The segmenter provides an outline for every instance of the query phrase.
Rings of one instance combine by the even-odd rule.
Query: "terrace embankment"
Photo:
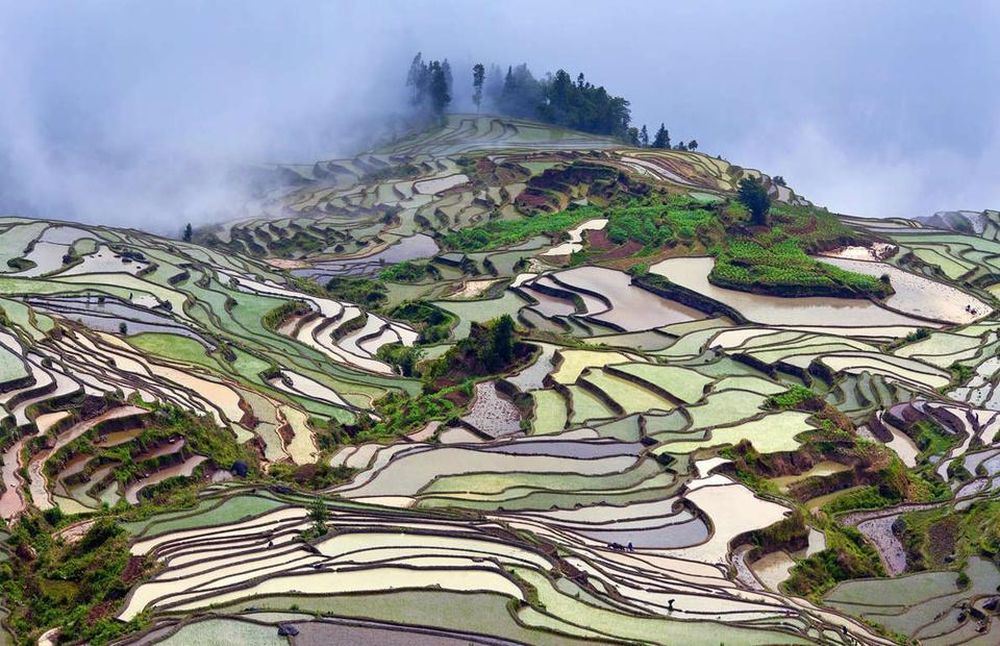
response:
[[[645,273],[633,276],[632,283],[640,287],[669,300],[676,301],[714,317],[725,316],[737,324],[744,324],[748,322],[741,313],[736,309],[718,301],[712,299],[694,290],[686,288],[669,280],[667,277],[656,274]]]

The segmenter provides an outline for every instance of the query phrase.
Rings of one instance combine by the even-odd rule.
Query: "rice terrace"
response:
[[[535,112],[513,108],[514,84],[527,67],[506,69],[506,89],[490,110],[454,111],[435,93],[442,66],[416,57],[409,82],[425,119],[355,156],[298,164],[258,163],[254,198],[241,216],[188,227],[175,236],[122,227],[12,214],[0,217],[0,583],[3,644],[556,644],[998,644],[1000,633],[1000,211],[950,211],[927,217],[859,217],[822,207],[778,177],[681,142],[629,128],[627,103],[563,72],[532,82],[547,98]],[[574,101],[608,101],[615,126],[578,117]],[[467,93],[466,71],[455,69],[454,94]]]

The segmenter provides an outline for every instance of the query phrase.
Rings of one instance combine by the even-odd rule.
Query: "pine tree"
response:
[[[640,130],[639,135],[639,140],[640,146],[645,147],[649,147],[650,143],[647,127],[644,123]]]
[[[483,87],[485,79],[485,68],[480,62],[473,66],[473,85],[474,89],[473,100],[476,106],[477,112],[479,112],[483,94]]]
[[[505,103],[510,103],[516,91],[516,85],[513,74],[513,67],[508,65],[508,69],[504,79],[501,96],[501,101]]]
[[[501,98],[504,85],[504,75],[501,67],[493,63],[488,70],[484,84],[484,97],[488,106],[496,107],[499,103]]]
[[[415,106],[419,106],[425,102],[428,86],[428,66],[422,61],[422,53],[418,52],[413,59],[407,77],[407,86],[410,87],[411,95],[411,104]]]
[[[428,67],[428,74],[429,78],[428,87],[428,92],[431,104],[432,113],[439,117],[443,115],[446,107],[450,103],[451,99],[447,77],[443,65],[438,61],[431,61]]]
[[[183,241],[187,242],[191,242],[193,235],[193,229],[191,223],[187,223],[184,229],[183,235],[182,237]]]
[[[671,147],[669,133],[662,122],[661,125],[656,133],[652,144],[652,148],[664,149],[668,149]]]
[[[441,64],[442,72],[444,76],[449,96],[452,95],[453,83],[453,77],[450,64],[446,58]]]

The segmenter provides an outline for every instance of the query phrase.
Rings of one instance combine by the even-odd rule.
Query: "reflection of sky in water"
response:
[[[624,545],[631,543],[637,548],[680,548],[699,544],[707,540],[709,533],[707,525],[701,518],[697,518],[685,510],[680,515],[689,517],[687,521],[667,524],[660,527],[614,530],[577,530],[584,536],[609,543],[618,543]]]
[[[428,258],[437,254],[439,250],[437,245],[433,238],[424,234],[418,234],[406,238],[378,253],[365,257],[317,263],[311,268],[293,270],[293,275],[316,278],[343,275],[359,275],[371,273],[392,264],[409,260]]]
[[[895,293],[885,299],[887,306],[908,314],[946,320],[956,323],[971,323],[977,316],[965,311],[965,307],[969,306],[981,316],[985,314],[991,309],[979,300],[954,288],[884,263],[840,258],[825,258],[821,260],[844,269],[877,277],[887,273]]]
[[[555,279],[562,283],[602,295],[610,301],[612,306],[610,310],[594,316],[596,320],[614,324],[627,331],[638,331],[676,323],[706,318],[705,314],[684,305],[661,297],[631,284],[631,277],[619,271],[598,267],[581,267],[554,274]]]
[[[788,298],[755,294],[717,287],[707,280],[714,263],[714,258],[697,257],[668,259],[651,267],[651,272],[665,276],[673,282],[735,308],[750,320],[755,322],[777,325],[844,326],[914,325],[927,326],[928,324],[882,308],[868,300],[822,297]]]
[[[129,335],[146,332],[179,334],[197,340],[210,349],[216,347],[196,332],[177,322],[169,316],[143,309],[131,307],[108,297],[102,304],[96,297],[80,297],[60,298],[30,298],[25,301],[41,312],[66,319],[80,322],[94,330],[117,333],[121,322],[127,323]]]

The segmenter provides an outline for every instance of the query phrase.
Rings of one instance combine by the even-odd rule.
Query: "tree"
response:
[[[531,73],[526,64],[522,64],[515,67],[509,67],[505,78],[497,106],[506,115],[518,117],[537,118],[541,117],[539,109],[545,100],[543,88]]]
[[[639,142],[642,147],[649,147],[650,143],[647,127],[644,123],[640,130],[639,137]]]
[[[188,242],[192,241],[193,232],[192,223],[187,223],[184,229],[183,235],[182,237],[183,241]]]
[[[494,354],[498,359],[501,365],[507,365],[513,357],[514,339],[514,321],[510,315],[504,314],[496,323],[494,327],[492,342]]]
[[[678,150],[683,151],[687,151],[687,148],[686,144],[682,141],[681,141],[676,145],[675,149]]]
[[[771,201],[766,188],[758,178],[746,177],[739,181],[738,200],[751,212],[751,223],[760,226],[767,225],[767,214],[771,205]]]
[[[628,101],[621,97],[611,96],[604,87],[588,83],[583,74],[579,74],[575,85],[569,74],[561,68],[541,82],[542,96],[535,106],[536,117],[545,122],[593,133],[616,136],[630,143],[639,136],[636,129],[634,138],[630,126],[630,114]]]
[[[668,149],[671,147],[669,133],[662,122],[661,125],[656,133],[652,144],[652,148],[664,149]]]
[[[430,103],[433,114],[439,117],[444,114],[445,109],[451,100],[448,79],[444,65],[438,61],[431,61],[428,66],[428,73],[429,77],[428,88]]]
[[[309,517],[314,522],[314,533],[318,536],[324,536],[327,532],[326,522],[329,516],[329,511],[322,499],[316,498],[310,507]]]
[[[429,74],[428,65],[423,62],[422,57],[422,53],[418,52],[413,59],[407,77],[407,85],[411,91],[411,104],[415,106],[419,106],[424,103],[427,95],[429,80]]]
[[[688,142],[687,147],[688,150],[693,151],[697,150],[698,146],[698,144],[697,140],[693,139]]]
[[[628,101],[622,97],[612,95],[603,87],[588,82],[582,72],[577,75],[575,82],[568,72],[561,69],[541,80],[536,79],[525,63],[508,67],[506,73],[494,64],[487,73],[482,63],[473,66],[473,99],[478,111],[484,102],[492,109],[506,116],[534,119],[564,127],[602,135],[610,135],[635,144],[639,131],[630,127],[631,114]],[[414,58],[407,83],[412,87],[414,105],[424,105],[423,97],[429,97],[432,112],[440,113],[438,95],[434,86],[437,69],[434,61],[424,63],[422,58]],[[441,63],[445,77],[449,78],[447,60]],[[426,76],[426,94],[421,94],[422,80]],[[450,83],[446,83],[449,97],[453,94]]]
[[[487,340],[480,348],[480,359],[488,370],[493,371],[509,365],[513,357],[515,339],[514,334],[515,325],[511,316],[505,314],[495,321],[489,326]]]
[[[781,175],[775,175],[772,180],[774,184],[783,187],[787,186],[786,181]]]
[[[479,112],[483,94],[483,88],[485,77],[485,68],[480,62],[473,66],[473,85],[474,89],[473,100],[476,106],[477,112]]]
[[[505,77],[502,68],[494,63],[492,63],[487,74],[484,84],[484,95],[487,105],[495,108],[500,102],[503,91],[505,81]]]
[[[441,63],[441,69],[444,77],[447,90],[448,94],[451,95],[453,87],[453,77],[450,64],[446,58]]]

